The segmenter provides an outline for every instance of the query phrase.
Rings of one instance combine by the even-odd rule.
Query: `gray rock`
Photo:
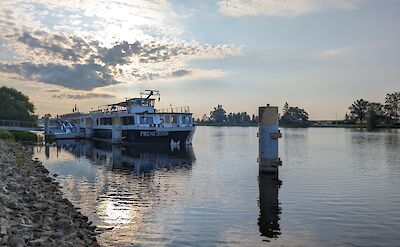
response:
[[[7,235],[7,227],[5,225],[1,225],[0,228],[0,234],[3,235]]]
[[[9,241],[9,245],[12,247],[24,247],[26,244],[23,238],[15,236],[14,236],[12,237],[11,237]]]
[[[52,237],[55,239],[59,239],[63,237],[64,235],[64,233],[60,231],[56,231],[58,232],[53,233]]]
[[[32,246],[33,246],[44,245],[42,246],[46,245],[46,241],[48,240],[48,237],[42,237],[37,239],[31,240],[27,243]]]
[[[8,241],[6,240],[8,240],[8,236],[4,236],[2,239],[0,236],[0,244],[1,246],[6,245]]]
[[[32,162],[29,152],[25,151],[19,143],[5,143],[0,139],[0,246],[99,246],[95,237],[95,226],[91,227],[87,222],[87,217],[84,216],[74,208],[72,203],[63,197],[59,185],[54,179],[49,176],[49,172],[41,163],[37,158]],[[26,156],[24,162],[17,164],[16,159],[16,157]],[[28,175],[27,171],[28,167],[30,171]],[[52,174],[55,178],[58,174]]]

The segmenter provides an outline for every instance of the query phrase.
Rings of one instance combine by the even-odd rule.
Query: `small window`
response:
[[[168,124],[171,123],[171,115],[164,115],[164,123]]]
[[[177,121],[177,116],[171,116],[172,122],[173,123],[175,123],[176,125]]]
[[[112,118],[101,118],[100,121],[100,125],[112,125]]]
[[[141,116],[140,119],[140,123],[143,124],[153,124],[153,117],[147,117]]]
[[[189,124],[190,122],[190,117],[188,116],[182,116],[182,124]]]
[[[121,118],[122,120],[122,124],[125,125],[133,125],[135,124],[134,119],[134,117],[132,116],[126,116]]]

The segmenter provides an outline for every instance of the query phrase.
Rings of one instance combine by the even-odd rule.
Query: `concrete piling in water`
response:
[[[269,106],[269,104],[265,107],[259,107],[259,122],[258,120],[259,128],[258,136],[259,142],[259,155],[258,159],[259,167],[259,171],[262,173],[278,173],[278,167],[282,164],[280,159],[278,155],[278,139],[282,137],[282,136],[278,128],[279,122],[278,111],[278,107]]]

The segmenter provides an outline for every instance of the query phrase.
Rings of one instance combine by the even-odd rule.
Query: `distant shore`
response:
[[[83,215],[75,209],[71,202],[63,197],[58,184],[54,179],[48,176],[49,172],[38,160],[32,160],[31,155],[25,150],[21,144],[10,141],[6,141],[0,140],[0,246],[99,246],[95,237],[95,231],[96,227],[91,225],[87,217]]]
[[[279,125],[279,127],[288,128],[363,128],[367,129],[369,127],[365,124],[326,124],[322,125],[312,124],[314,125],[304,126],[297,126],[283,125]],[[259,125],[255,123],[245,124],[225,124],[205,123],[196,123],[197,126],[203,126],[224,127],[256,127]],[[375,128],[378,129],[399,129],[400,125],[379,125]]]

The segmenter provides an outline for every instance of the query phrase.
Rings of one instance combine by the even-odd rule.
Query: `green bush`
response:
[[[14,138],[16,141],[27,142],[37,142],[37,136],[36,134],[32,132],[14,131],[10,131],[14,137]]]
[[[14,140],[14,137],[12,133],[6,130],[0,130],[0,139],[7,140]]]

